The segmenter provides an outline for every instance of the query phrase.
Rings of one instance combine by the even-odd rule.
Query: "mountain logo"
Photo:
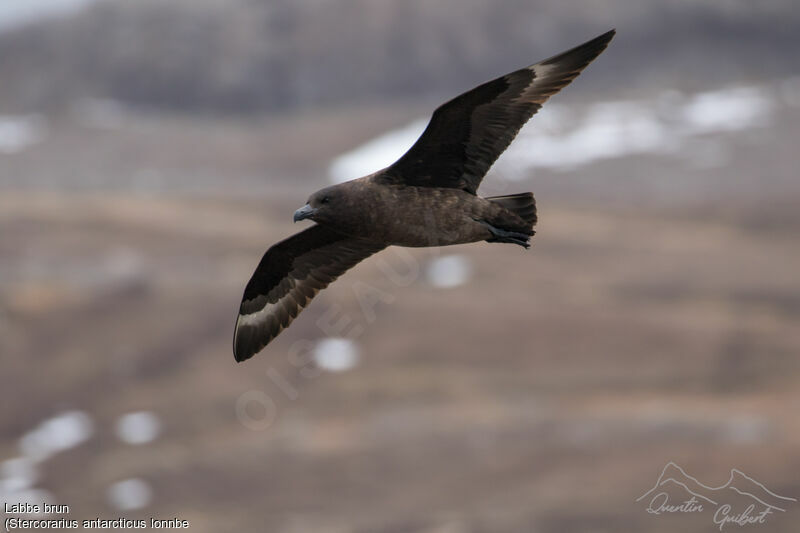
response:
[[[651,514],[657,515],[679,513],[703,513],[710,510],[713,514],[712,521],[722,530],[727,525],[736,525],[741,526],[766,523],[771,514],[787,512],[790,506],[797,503],[797,499],[779,495],[768,489],[761,483],[737,469],[732,469],[728,481],[720,486],[714,487],[703,484],[671,460],[663,469],[655,485],[635,500],[647,504],[646,511]]]

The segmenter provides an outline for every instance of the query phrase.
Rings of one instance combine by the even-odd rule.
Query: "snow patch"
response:
[[[313,356],[316,363],[320,368],[333,372],[339,372],[351,369],[358,363],[359,356],[357,346],[353,340],[342,338],[325,338],[316,343],[313,352]]]
[[[22,454],[34,461],[42,461],[57,453],[74,447],[84,442],[93,434],[94,425],[90,417],[84,412],[75,410],[63,413],[45,421],[22,437],[19,444]]]
[[[152,499],[152,490],[146,482],[137,478],[132,478],[117,482],[108,487],[107,492],[108,503],[118,510],[123,511],[127,511],[139,509],[146,507]]]
[[[140,411],[123,415],[118,420],[116,426],[116,432],[118,437],[125,443],[136,445],[148,443],[156,439],[161,430],[161,424],[159,419],[154,413],[147,411]]]
[[[42,504],[45,503],[52,505],[56,503],[55,498],[51,492],[40,489],[27,489],[16,491],[11,491],[5,492],[1,484],[0,487],[0,501],[7,503],[22,504],[39,505],[40,513],[25,513],[40,516],[50,514],[43,511]]]
[[[11,154],[18,153],[42,141],[45,137],[47,133],[47,123],[44,117],[35,114],[31,115],[20,116],[0,115],[0,153]]]
[[[782,100],[788,105],[800,105],[800,82],[792,78],[778,83],[777,90],[766,85],[730,87],[688,95],[675,91],[666,91],[651,99],[605,101],[574,109],[558,104],[547,104],[522,131],[496,164],[509,179],[523,179],[536,169],[570,170],[596,161],[640,154],[662,154],[685,159],[691,164],[703,167],[719,166],[727,161],[725,147],[705,145],[700,153],[688,150],[698,136],[717,133],[730,133],[769,125],[777,104]],[[408,150],[425,128],[428,119],[423,119],[387,133],[332,160],[329,169],[330,180],[337,183],[368,174],[390,165]]]
[[[332,161],[329,168],[329,177],[332,182],[339,183],[366,175],[381,169],[391,164],[404,154],[420,136],[426,127],[428,118],[415,120],[415,121],[399,129],[393,130],[375,138],[352,151],[341,155]]]
[[[458,255],[447,255],[433,259],[427,266],[426,271],[426,276],[430,284],[438,288],[450,288],[459,286],[467,282],[471,278],[472,270],[470,262],[464,256]]]
[[[27,24],[45,17],[66,15],[78,11],[97,0],[4,0],[0,5],[0,32]]]
[[[32,487],[38,477],[38,470],[35,462],[26,456],[5,460],[0,467],[0,479],[2,479],[2,489],[0,493],[5,492],[18,492]]]

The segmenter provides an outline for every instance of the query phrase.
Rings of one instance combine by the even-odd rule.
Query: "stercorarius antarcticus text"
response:
[[[390,166],[373,174],[319,190],[309,197],[307,204],[294,212],[294,222],[311,218],[316,224],[274,245],[266,252],[245,288],[236,324],[233,345],[235,360],[242,362],[257,353],[286,328],[315,295],[347,270],[369,256],[391,245],[414,247],[439,246],[484,241],[516,244],[528,248],[537,216],[533,193],[525,193],[483,198],[476,195],[479,184],[490,167],[512,141],[520,129],[550,97],[567,85],[608,46],[616,31],[611,31],[566,52],[485,83],[438,107],[422,135],[402,157]]]

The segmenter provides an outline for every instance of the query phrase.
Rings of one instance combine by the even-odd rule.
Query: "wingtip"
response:
[[[251,358],[256,354],[261,351],[262,347],[255,350],[253,349],[253,345],[242,342],[237,342],[237,338],[234,338],[233,343],[233,357],[237,363],[241,363]]]
[[[233,353],[234,359],[236,363],[240,363],[248,359],[248,356],[240,352],[237,348],[236,344],[236,340],[234,339]]]
[[[241,315],[238,315],[234,331],[234,335],[232,349],[234,358],[237,363],[240,363],[251,358],[255,354],[251,349],[247,349],[247,346],[240,336],[241,328],[239,322]]]
[[[237,325],[234,333],[233,346],[233,355],[236,362],[240,363],[252,358],[264,349],[269,342],[274,336],[269,339],[265,342],[259,339],[256,332],[252,327],[240,325],[237,318]]]
[[[251,351],[245,351],[234,346],[233,353],[236,363],[241,363],[253,357],[255,353]]]
[[[590,48],[598,46],[605,48],[608,44],[613,38],[616,34],[616,30],[617,29],[613,28],[608,31],[588,41],[582,45],[575,48]]]
[[[616,34],[616,28],[613,28],[598,37],[597,39],[601,39],[605,41],[607,43],[611,41]]]
[[[616,34],[616,28],[612,29],[571,49],[551,57],[540,62],[540,64],[546,65],[566,62],[566,64],[577,63],[581,69],[591,62],[605,50],[610,42]]]

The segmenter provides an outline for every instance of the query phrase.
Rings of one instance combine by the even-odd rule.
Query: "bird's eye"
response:
[[[328,196],[324,196],[320,201],[321,204],[328,204],[330,201],[330,197]]]

